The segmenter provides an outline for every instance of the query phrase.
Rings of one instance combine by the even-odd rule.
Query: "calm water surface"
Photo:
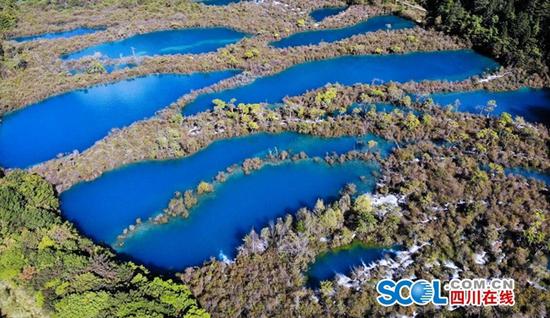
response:
[[[165,208],[176,191],[183,191],[195,187],[201,181],[211,181],[219,171],[253,156],[264,156],[270,151],[289,150],[293,153],[303,151],[312,156],[323,156],[327,153],[344,153],[351,150],[367,150],[367,141],[372,140],[378,141],[378,148],[385,156],[391,149],[391,145],[382,139],[373,136],[355,137],[322,138],[292,133],[269,134],[261,133],[249,136],[220,140],[193,155],[176,160],[150,161],[133,164],[111,171],[92,181],[79,184],[61,194],[61,209],[65,217],[74,222],[90,237],[98,241],[110,244],[114,243],[117,237],[128,225],[133,224],[138,217],[145,221],[149,217],[157,214]]]
[[[494,115],[499,115],[504,112],[509,113],[514,116],[522,116],[528,121],[538,123],[542,123],[550,127],[550,89],[537,89],[523,88],[515,91],[494,92],[483,90],[467,92],[461,92],[434,94],[430,96],[436,103],[443,105],[458,105],[457,110],[466,112],[477,113],[481,113],[483,108],[491,100],[495,100],[497,107],[489,114]]]
[[[271,45],[278,48],[292,47],[306,45],[316,45],[322,42],[331,43],[356,35],[381,30],[396,30],[400,29],[411,28],[415,26],[414,22],[395,16],[377,16],[352,26],[336,29],[330,29],[307,31],[294,34],[275,42],[272,42]]]
[[[237,253],[237,247],[242,244],[243,237],[253,229],[259,232],[261,228],[268,225],[269,221],[305,206],[312,207],[318,198],[329,200],[337,196],[342,187],[351,182],[360,182],[359,177],[366,176],[371,191],[374,187],[376,181],[370,174],[379,167],[363,162],[349,162],[331,166],[323,162],[318,164],[308,160],[295,163],[290,163],[274,166],[267,166],[249,175],[240,174],[229,178],[226,182],[218,186],[213,193],[200,200],[198,205],[190,211],[189,218],[176,220],[163,225],[157,226],[138,232],[127,240],[119,252],[125,253],[143,263],[170,270],[180,270],[189,266],[199,265],[211,258],[234,258]]]
[[[545,183],[550,186],[550,175],[546,173],[538,171],[522,168],[505,168],[505,173],[511,175],[515,175],[522,176],[526,178],[534,179]]]
[[[311,287],[318,287],[321,281],[328,280],[332,280],[337,274],[348,275],[355,268],[363,265],[368,265],[378,260],[382,259],[385,255],[394,253],[392,249],[377,247],[372,247],[359,243],[354,243],[347,246],[324,253],[318,256],[315,261],[310,267],[307,273],[308,283]]]
[[[329,83],[339,83],[345,85],[351,85],[357,83],[365,83],[369,84],[374,80],[404,82],[412,80],[418,81],[427,80],[441,80],[456,81],[468,78],[496,68],[498,64],[492,60],[469,50],[460,50],[456,51],[426,52],[403,54],[347,56],[299,64],[273,75],[260,78],[247,85],[199,96],[192,102],[184,107],[183,111],[184,115],[192,115],[213,108],[212,100],[219,99],[226,101],[236,98],[238,103],[280,103],[285,96],[293,96],[300,95],[309,90],[321,87]]]
[[[213,28],[198,28],[157,31],[133,36],[122,40],[95,45],[79,51],[65,55],[63,59],[70,60],[92,55],[99,53],[104,57],[117,58],[132,56],[143,56],[205,53],[215,51],[220,48],[237,42],[246,36],[245,34],[231,29],[220,27]]]
[[[192,90],[211,85],[221,80],[235,75],[239,71],[222,71],[209,73],[196,73],[188,75],[167,74],[146,76],[78,90],[52,97],[4,116],[0,125],[0,165],[7,168],[26,167],[54,158],[59,154],[86,149],[107,135],[112,128],[122,127],[151,116],[157,111],[167,106]]]
[[[313,10],[310,14],[310,16],[314,21],[319,22],[330,16],[333,16],[338,14],[346,10],[348,8],[346,7],[325,7],[327,8],[316,9],[318,10]]]

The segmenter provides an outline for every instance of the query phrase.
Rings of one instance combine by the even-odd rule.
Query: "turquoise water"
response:
[[[193,155],[176,160],[150,161],[133,164],[109,172],[92,181],[79,184],[61,194],[61,209],[65,217],[76,224],[90,237],[98,241],[110,244],[114,243],[117,237],[128,225],[133,224],[138,217],[144,220],[160,212],[166,207],[176,191],[183,191],[195,187],[201,181],[211,181],[217,173],[236,163],[240,163],[247,158],[265,155],[270,151],[274,152],[278,149],[291,151],[295,153],[303,151],[312,156],[322,156],[329,152],[344,153],[348,151],[366,149],[367,140],[376,140],[383,154],[387,154],[392,147],[383,140],[372,136],[356,137],[322,138],[292,133],[271,134],[261,133],[244,137],[234,138],[218,141]]]
[[[492,60],[469,50],[459,50],[457,51],[429,52],[402,54],[378,55],[347,56],[299,64],[273,75],[260,78],[247,85],[208,94],[201,95],[184,107],[183,114],[192,115],[213,108],[212,99],[220,99],[226,101],[236,98],[237,102],[250,103],[264,102],[273,104],[281,102],[285,96],[296,96],[329,83],[339,83],[345,85],[351,85],[357,83],[365,83],[369,84],[374,80],[404,82],[412,80],[418,81],[425,80],[446,80],[453,81],[462,80],[495,68],[499,65]]]
[[[338,274],[347,275],[352,272],[353,268],[362,266],[363,264],[368,265],[378,260],[383,259],[385,255],[394,253],[392,249],[367,246],[361,243],[355,243],[345,247],[324,253],[318,256],[314,262],[307,271],[308,285],[312,287],[319,287],[321,281],[327,280],[331,280]]]
[[[87,56],[93,55],[98,52],[103,56],[111,58],[118,58],[132,56],[145,56],[162,55],[185,54],[195,54],[216,51],[217,49],[237,42],[246,36],[245,34],[231,29],[219,27],[213,28],[197,28],[157,31],[133,36],[122,40],[95,45],[79,51],[65,55],[61,58],[68,60],[78,59]]]
[[[0,125],[0,165],[8,168],[25,167],[54,158],[60,153],[85,150],[99,140],[106,136],[112,128],[122,127],[148,117],[193,90],[208,86],[238,73],[237,71],[221,71],[209,73],[196,73],[189,75],[166,74],[162,75],[150,75],[74,91],[52,97],[4,116]]]
[[[410,28],[415,26],[414,22],[395,16],[377,16],[352,26],[336,29],[331,29],[308,31],[297,33],[275,42],[272,42],[271,45],[278,48],[292,47],[306,45],[316,45],[322,42],[331,43],[356,35],[381,30],[394,30]]]
[[[242,174],[231,177],[224,183],[217,187],[213,193],[200,200],[198,205],[190,211],[190,216],[186,219],[177,219],[167,224],[152,227],[143,231],[139,231],[128,239],[119,251],[128,255],[142,263],[169,270],[181,270],[189,266],[199,265],[211,258],[234,258],[237,253],[237,247],[242,244],[243,237],[253,229],[258,232],[272,220],[293,212],[304,206],[312,207],[319,197],[327,200],[334,199],[346,184],[352,182],[360,182],[359,177],[364,176],[368,177],[379,167],[363,162],[349,162],[332,166],[325,163],[315,163],[309,160],[296,163],[288,163],[276,166],[267,166],[249,175]],[[367,181],[372,191],[375,184],[374,178],[370,177]]]
[[[16,37],[12,39],[18,42],[25,42],[37,40],[51,40],[61,38],[67,38],[94,33],[96,32],[105,30],[105,28],[87,28],[81,27],[83,28],[79,28],[72,30],[68,31],[48,33],[29,36]]]
[[[314,21],[319,22],[330,16],[333,16],[338,14],[346,10],[348,8],[346,7],[325,7],[327,8],[316,9],[318,10],[313,10],[310,14],[310,16]]]
[[[527,121],[541,123],[550,126],[550,89],[537,89],[523,88],[515,91],[493,92],[482,90],[467,92],[446,93],[434,94],[430,96],[436,103],[443,105],[454,105],[457,100],[459,101],[458,111],[477,113],[481,112],[480,107],[487,105],[488,101],[492,100],[496,101],[497,107],[489,114],[496,115],[506,112],[514,116],[523,116]]]
[[[550,185],[550,175],[546,173],[522,168],[505,168],[505,173],[509,175],[517,175],[522,176],[526,178],[534,179],[542,182],[548,185]]]

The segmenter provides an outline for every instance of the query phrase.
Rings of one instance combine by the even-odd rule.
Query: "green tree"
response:
[[[23,298],[32,300],[16,305],[29,307],[32,312],[44,311],[43,316],[62,317],[207,317],[207,313],[198,307],[189,289],[183,284],[153,276],[143,267],[130,263],[117,260],[113,253],[83,237],[67,222],[62,221],[58,211],[59,203],[51,185],[38,176],[20,171],[14,171],[0,178],[0,226],[1,230],[0,259],[0,281],[30,294]]]
[[[13,27],[14,27],[17,21],[17,15],[18,9],[16,0],[0,0],[0,40],[2,37],[2,33],[3,33]]]
[[[110,295],[105,292],[88,292],[81,294],[73,294],[64,298],[55,305],[56,312],[52,317],[61,318],[72,318],[76,317],[85,318],[92,318],[97,317],[109,307],[110,299]]]

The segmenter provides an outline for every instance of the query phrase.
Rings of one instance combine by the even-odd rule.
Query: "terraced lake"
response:
[[[355,137],[322,138],[292,133],[269,134],[261,133],[248,136],[228,139],[215,142],[206,148],[190,156],[175,160],[141,162],[111,171],[92,181],[79,184],[61,194],[61,208],[64,215],[79,226],[87,235],[98,241],[110,244],[115,243],[116,237],[129,225],[134,223],[137,218],[144,220],[161,212],[166,206],[176,191],[184,191],[194,187],[201,181],[211,181],[219,171],[224,170],[231,165],[240,163],[247,158],[265,155],[270,151],[287,150],[296,153],[303,151],[312,156],[322,156],[328,153],[344,153],[351,150],[367,149],[367,141],[372,140],[378,141],[378,149],[385,155],[392,147],[383,140],[373,136]]]
[[[117,251],[127,254],[145,264],[169,270],[180,270],[189,266],[198,265],[212,258],[226,259],[236,257],[237,247],[241,245],[243,237],[253,229],[260,231],[262,227],[267,226],[270,220],[283,216],[288,212],[294,212],[302,206],[312,207],[318,198],[328,200],[337,196],[339,192],[348,182],[360,182],[361,175],[368,177],[379,167],[367,163],[354,161],[331,166],[323,162],[316,163],[311,160],[304,160],[296,163],[292,162],[273,166],[269,165],[249,175],[240,174],[230,177],[227,181],[216,187],[214,192],[199,200],[198,205],[190,210],[190,216],[186,219],[177,219],[167,224],[156,226],[137,232],[125,241],[125,245]],[[372,177],[366,180],[371,191],[374,187],[375,181]]]
[[[184,107],[183,114],[192,115],[213,108],[212,100],[219,99],[226,101],[236,98],[237,102],[248,103],[280,103],[285,96],[295,96],[330,83],[339,83],[345,85],[351,85],[357,83],[365,83],[369,84],[374,80],[404,82],[413,80],[417,81],[426,80],[441,80],[456,81],[468,78],[496,68],[498,64],[492,60],[469,50],[459,50],[455,51],[427,52],[416,53],[379,55],[347,56],[299,64],[273,75],[259,78],[246,85],[200,96]]]
[[[347,27],[335,29],[326,29],[301,32],[271,43],[272,46],[279,48],[283,48],[307,45],[316,45],[322,42],[331,43],[356,35],[381,30],[394,30],[410,28],[415,26],[414,22],[395,16],[389,15],[387,16],[378,16],[370,18],[360,23]]]
[[[26,42],[38,40],[52,40],[62,38],[68,38],[83,35],[90,34],[101,31],[105,30],[105,28],[88,28],[82,27],[71,30],[67,31],[47,33],[28,36],[24,36],[12,38],[12,40],[19,42]]]
[[[62,58],[66,60],[71,60],[93,55],[99,53],[102,57],[115,58],[134,56],[170,55],[177,54],[194,54],[205,53],[215,51],[220,48],[239,41],[247,35],[243,33],[228,28],[218,27],[211,28],[195,28],[158,31],[137,35],[117,41],[109,42],[89,47],[80,51],[64,55]]]
[[[355,242],[351,244],[337,249],[326,252],[318,256],[314,262],[307,271],[308,285],[312,287],[319,287],[321,281],[332,280],[337,274],[348,275],[353,269],[364,265],[368,265],[385,257],[386,255],[394,253],[392,249],[368,246],[359,242]]]
[[[336,15],[346,10],[348,8],[344,6],[345,7],[329,7],[313,10],[310,14],[310,16],[314,21],[319,22],[323,20],[328,17]]]
[[[550,128],[550,89],[537,89],[523,88],[518,90],[512,91],[494,92],[482,90],[467,92],[461,92],[434,94],[430,96],[436,103],[443,105],[454,105],[458,102],[457,110],[466,112],[477,113],[484,113],[483,110],[489,101],[496,101],[496,107],[489,113],[492,115],[499,115],[504,112],[509,113],[514,116],[521,116],[530,122],[543,123]]]
[[[196,73],[188,75],[169,74],[145,76],[104,85],[100,85],[55,96],[4,116],[0,125],[0,165],[8,168],[25,167],[54,158],[61,153],[85,150],[98,140],[106,136],[112,128],[122,127],[153,115],[158,110],[167,106],[192,90],[208,86],[238,73],[238,71],[231,70],[208,73]]]

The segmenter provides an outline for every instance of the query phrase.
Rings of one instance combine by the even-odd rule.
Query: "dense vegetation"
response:
[[[421,2],[428,11],[428,22],[439,27],[445,31],[465,37],[471,40],[476,48],[493,56],[508,65],[512,64],[533,69],[540,72],[544,66],[550,67],[550,40],[548,34],[550,30],[550,1],[546,0],[421,0]]]
[[[287,215],[268,226],[247,236],[234,263],[212,262],[200,268],[190,268],[181,276],[205,307],[215,316],[324,317],[387,317],[417,314],[422,317],[545,317],[550,299],[550,276],[546,269],[549,246],[548,190],[542,183],[504,175],[500,166],[492,164],[489,172],[480,169],[475,157],[463,154],[455,147],[438,147],[431,143],[422,143],[399,149],[384,163],[385,169],[376,193],[361,195],[353,199],[354,187],[347,187],[335,202],[318,201],[313,209],[302,209],[294,216]],[[383,307],[376,303],[375,283],[384,276],[399,279],[405,277],[449,279],[456,275],[460,277],[510,277],[516,280],[516,307],[459,308],[453,311],[441,310],[433,306]],[[322,282],[320,289],[305,288],[305,271],[316,255],[324,251],[349,244],[353,240],[382,246],[401,245],[407,252],[394,259],[368,269],[361,266],[347,277]]]
[[[147,269],[129,262],[116,261],[113,253],[80,236],[70,223],[63,222],[58,214],[59,203],[51,186],[37,175],[17,171],[0,178],[0,314],[10,315],[29,314],[38,318],[50,314],[54,317],[67,317],[204,317],[208,316],[196,303],[187,287],[172,280],[152,276]]]
[[[0,35],[4,31],[14,26],[16,22],[16,0],[0,0]]]

